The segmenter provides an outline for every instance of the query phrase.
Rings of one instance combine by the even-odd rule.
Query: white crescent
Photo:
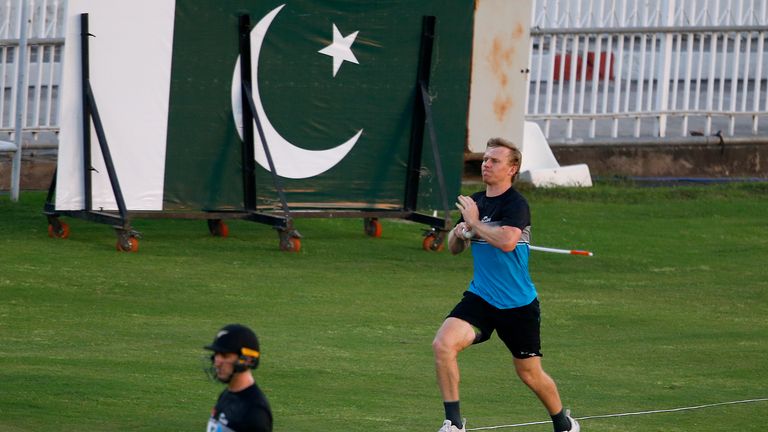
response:
[[[275,167],[276,173],[281,177],[297,179],[307,178],[316,176],[330,169],[341,161],[353,147],[363,132],[362,128],[352,137],[341,145],[327,150],[308,150],[294,145],[279,134],[270,122],[265,112],[258,89],[258,67],[260,51],[267,31],[276,15],[286,5],[284,4],[274,9],[260,20],[251,32],[250,38],[251,44],[252,80],[252,93],[258,117],[262,126],[265,136]],[[238,55],[234,70],[231,91],[232,108],[234,119],[239,136],[243,137],[242,124],[240,61]],[[254,150],[256,162],[265,169],[270,170],[254,121]]]

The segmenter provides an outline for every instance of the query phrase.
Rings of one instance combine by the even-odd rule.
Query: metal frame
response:
[[[112,158],[104,129],[93,92],[90,84],[89,65],[89,37],[94,35],[89,34],[88,19],[88,13],[80,14],[81,38],[81,69],[83,133],[83,163],[84,209],[77,211],[56,211],[53,199],[56,186],[56,171],[53,176],[44,207],[44,211],[49,223],[49,233],[56,237],[67,237],[69,228],[59,220],[59,216],[65,215],[99,223],[110,224],[115,228],[118,239],[117,248],[124,250],[133,250],[140,234],[131,228],[127,209]],[[92,172],[91,147],[91,125],[95,131],[118,208],[118,213],[92,210],[91,178]]]
[[[55,237],[66,237],[69,232],[67,226],[59,220],[59,216],[69,216],[99,223],[110,224],[116,229],[118,237],[117,250],[137,251],[140,234],[130,226],[130,217],[197,219],[207,219],[209,229],[213,235],[222,235],[221,222],[226,219],[241,219],[270,225],[278,231],[280,249],[290,251],[299,250],[301,234],[294,228],[293,218],[363,218],[365,231],[370,235],[375,235],[378,218],[401,218],[432,226],[425,233],[424,249],[440,250],[451,223],[439,148],[433,123],[428,88],[436,17],[424,16],[414,100],[414,108],[405,193],[403,209],[389,210],[290,210],[281,180],[276,171],[266,138],[256,110],[251,90],[252,78],[250,63],[250,16],[245,14],[238,17],[238,36],[241,65],[243,133],[242,154],[243,170],[242,174],[244,211],[159,212],[141,211],[128,211],[124,200],[90,82],[89,70],[88,13],[81,15],[81,61],[82,71],[83,161],[84,209],[77,211],[59,211],[55,210],[56,171],[53,177],[43,209],[49,223],[49,233]],[[425,124],[428,128],[439,183],[444,213],[444,219],[416,212]],[[117,211],[92,211],[92,170],[90,130],[93,125],[118,207]],[[256,189],[254,147],[256,136],[253,129],[254,122],[268,162],[273,183],[282,207],[280,211],[259,211],[256,204]]]
[[[241,77],[243,97],[243,154],[248,153],[250,158],[249,164],[253,167],[253,154],[254,136],[251,125],[255,122],[259,138],[266,156],[275,188],[282,206],[282,212],[251,212],[242,218],[258,222],[271,224],[279,231],[281,248],[291,247],[285,243],[286,238],[300,238],[301,236],[293,226],[293,218],[348,218],[363,217],[366,232],[370,232],[368,227],[379,218],[401,218],[432,226],[425,233],[425,246],[432,250],[441,250],[446,233],[450,228],[451,222],[439,149],[432,121],[432,112],[427,90],[429,83],[436,20],[434,16],[423,16],[421,42],[416,81],[416,87],[405,191],[403,208],[394,210],[291,210],[288,205],[279,175],[276,171],[261,123],[257,116],[251,90],[252,81],[250,63],[244,68],[245,61],[250,59],[250,18],[244,14],[239,21],[239,35],[241,55]],[[444,219],[416,212],[422,151],[424,142],[424,125],[428,126],[436,167],[436,172],[442,196]],[[255,186],[245,190],[252,191],[254,195],[245,197],[245,202],[255,202]],[[244,179],[250,176],[244,173]]]

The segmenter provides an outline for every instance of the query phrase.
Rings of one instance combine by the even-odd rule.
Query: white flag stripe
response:
[[[61,111],[62,115],[59,142],[56,205],[57,210],[79,210],[84,208],[82,153],[82,139],[80,43],[80,13],[89,13],[89,30],[94,36],[89,39],[91,83],[127,207],[132,210],[162,210],[165,158],[175,6],[175,0],[122,0],[105,2],[101,0],[68,0],[67,25],[63,64]],[[92,184],[93,209],[116,210],[117,206],[96,137],[92,133],[93,186]]]

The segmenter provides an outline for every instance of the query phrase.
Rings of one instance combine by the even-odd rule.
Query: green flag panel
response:
[[[409,0],[380,2],[298,1],[225,1],[176,3],[166,159],[164,209],[243,209],[241,140],[233,114],[232,81],[238,56],[238,14],[249,13],[252,27],[260,23],[264,31],[258,57],[252,63],[258,86],[254,94],[271,127],[300,152],[286,161],[271,138],[268,143],[284,164],[299,168],[321,151],[333,149],[361,133],[351,148],[325,171],[307,178],[279,177],[291,208],[331,208],[362,209],[403,207],[412,124],[423,17],[429,15],[437,17],[430,80],[433,117],[449,199],[457,194],[460,183],[466,134],[474,4],[470,1]],[[429,137],[425,130],[418,203],[420,209],[441,208],[441,195]],[[270,172],[257,163],[255,177],[258,208],[268,208],[276,203],[277,195]],[[256,133],[256,147],[261,144]]]

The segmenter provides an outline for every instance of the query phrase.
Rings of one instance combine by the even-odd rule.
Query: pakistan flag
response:
[[[397,208],[403,205],[422,28],[422,16],[436,16],[430,90],[433,117],[449,196],[456,195],[460,182],[466,127],[472,34],[473,1],[441,0],[361,1],[282,1],[222,0],[176,3],[171,74],[163,209],[243,209],[243,196],[239,71],[238,16],[249,13],[251,24],[251,62],[254,102],[281,182],[291,208]],[[440,208],[440,192],[429,137],[425,132],[419,192],[419,208]],[[255,131],[255,188],[258,207],[270,206],[278,199],[258,135]]]
[[[419,171],[419,209],[440,207],[441,195],[430,140],[423,140],[421,165],[407,171],[412,131],[424,16],[436,17],[429,90],[434,123],[449,197],[458,191],[466,135],[474,5],[473,0],[389,0],[385,1],[273,0],[69,0],[61,92],[61,111],[56,206],[58,210],[116,209],[116,202],[94,121],[89,134],[83,132],[81,61],[87,55],[89,80],[121,190],[129,210],[244,210],[246,189],[249,207],[255,202],[259,209],[271,208],[278,197],[259,135],[243,150],[242,99],[240,79],[240,17],[248,15],[251,24],[242,30],[244,42],[248,40],[254,109],[291,208],[387,209],[404,207],[407,176]],[[88,162],[83,152],[87,135],[92,143]],[[87,53],[81,45],[83,30],[89,34]],[[247,173],[253,180],[244,182],[244,166],[253,165]]]

